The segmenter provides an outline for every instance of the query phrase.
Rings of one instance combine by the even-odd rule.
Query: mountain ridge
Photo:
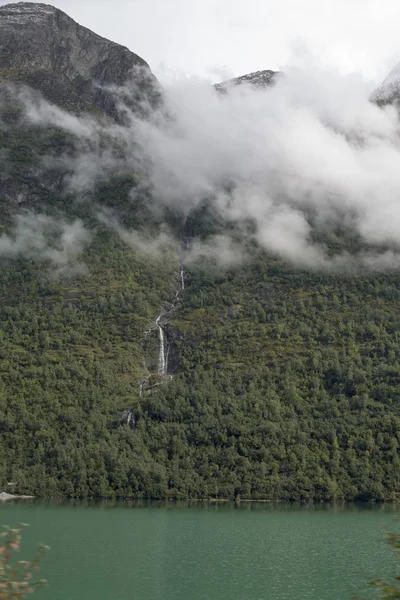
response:
[[[64,12],[50,5],[38,3],[21,2],[0,6],[0,80],[24,83],[41,92],[46,99],[64,108],[82,111],[97,109],[115,118],[117,111],[113,94],[106,88],[131,86],[131,99],[135,107],[145,100],[152,102],[154,95],[158,88],[158,83],[146,61],[123,46],[102,37],[77,23]]]
[[[389,104],[399,99],[400,93],[400,62],[392,69],[388,75],[376,90],[372,93],[372,100],[378,103],[385,104]]]
[[[107,172],[107,159],[114,149],[107,127],[92,142],[66,131],[57,121],[31,122],[11,112],[6,123],[0,121],[0,148],[3,169],[0,174],[0,292],[0,487],[16,481],[15,491],[45,497],[223,498],[311,501],[354,500],[399,500],[400,491],[398,448],[400,444],[400,290],[397,272],[345,274],[295,267],[245,237],[250,228],[237,232],[246,238],[238,260],[222,266],[218,261],[231,251],[218,236],[228,228],[207,197],[184,217],[172,208],[156,205],[143,163],[123,160]],[[70,65],[59,44],[54,52],[67,62],[67,75],[48,69],[50,83],[34,71],[33,85],[49,99],[74,112],[87,111],[87,101],[98,100],[93,119],[74,119],[75,126],[106,114],[114,118],[114,107],[88,85],[84,103],[76,98],[80,65]],[[23,45],[21,31],[13,36],[9,26],[8,51],[16,41],[16,59],[9,51],[7,61],[25,60],[29,70],[29,45]],[[270,83],[273,71],[263,71],[235,78],[233,85]],[[68,185],[77,167],[82,175],[95,175],[88,188]],[[14,80],[29,83],[22,75],[3,68],[2,87]],[[233,172],[223,189],[225,201],[235,181]],[[27,26],[41,41],[42,27],[28,22]],[[161,349],[169,353],[168,364],[159,365]],[[55,16],[39,6],[45,24]],[[357,242],[349,231],[344,241],[354,248]],[[55,95],[53,85],[56,74],[63,84]],[[343,238],[332,237],[330,249],[335,250]],[[224,99],[217,96],[218,109],[224,110]],[[195,153],[192,162],[203,158]]]
[[[229,89],[238,86],[247,85],[257,89],[262,89],[270,87],[276,84],[279,78],[283,75],[281,71],[263,70],[259,70],[223,81],[214,85],[214,86],[219,92],[228,93]]]

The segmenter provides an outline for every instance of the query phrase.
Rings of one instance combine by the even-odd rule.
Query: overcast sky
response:
[[[304,46],[326,65],[335,66],[342,72],[360,72],[367,78],[379,82],[400,59],[400,0],[54,0],[48,3],[60,8],[81,24],[104,36],[128,47],[147,61],[161,80],[183,73],[218,80],[227,76],[238,75],[261,69],[280,69]],[[10,1],[0,0],[0,6]]]

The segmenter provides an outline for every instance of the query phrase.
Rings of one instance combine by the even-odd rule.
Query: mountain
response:
[[[249,85],[249,86],[262,89],[268,87],[273,86],[282,75],[282,73],[280,72],[268,70],[262,70],[240,76],[217,84],[214,86],[218,91],[226,93],[230,87],[245,85]]]
[[[80,27],[62,12],[44,4],[22,3],[0,7],[1,56],[0,109],[0,270],[0,489],[9,481],[16,482],[16,491],[39,496],[90,497],[181,498],[215,497],[278,500],[397,500],[400,495],[399,464],[400,422],[400,293],[396,271],[346,273],[297,268],[263,249],[251,237],[253,223],[227,221],[216,211],[211,192],[195,202],[189,196],[184,210],[157,201],[150,156],[134,161],[139,135],[148,143],[147,112],[138,131],[118,118],[118,104],[108,86],[133,83],[141,100],[155,84],[146,64],[134,54]],[[359,249],[359,241],[342,224],[323,242],[332,254],[340,246]],[[232,83],[269,84],[277,77],[271,70],[239,78]],[[229,203],[235,177],[221,183],[221,197]],[[181,167],[189,178],[191,163],[208,158],[201,149]],[[142,104],[131,99],[135,118],[143,116]],[[167,190],[175,201],[178,191],[173,178]],[[136,65],[147,74],[144,82],[137,76]],[[222,117],[224,97],[217,105]]]
[[[400,64],[397,64],[392,70],[382,83],[374,92],[372,98],[375,101],[379,104],[389,104],[398,100],[400,92]]]
[[[50,101],[69,110],[89,111],[98,110],[112,116],[116,115],[115,94],[109,88],[128,86],[136,92],[130,96],[137,104],[145,99],[154,95],[158,87],[147,63],[128,49],[101,37],[79,25],[62,11],[49,5],[29,2],[21,2],[0,6],[0,80],[24,83],[39,91]]]

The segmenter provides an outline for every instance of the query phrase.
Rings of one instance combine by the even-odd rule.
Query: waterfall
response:
[[[167,349],[165,363],[165,373],[169,372],[168,371],[168,362],[170,349],[170,345],[168,342],[167,347]]]
[[[120,412],[119,410],[117,414],[119,419],[123,422],[129,427],[133,430],[136,426],[136,418],[134,414],[133,409],[126,409],[121,411]]]
[[[161,317],[164,316],[164,319],[176,309],[177,303],[180,293],[184,291],[185,287],[184,270],[183,265],[180,263],[180,273],[181,289],[175,293],[175,302],[169,303],[169,308],[167,309],[156,318],[155,323],[158,330],[159,343],[158,364],[158,374],[165,375],[168,373],[168,361],[170,348],[170,344],[168,342],[167,337],[160,323]],[[142,386],[140,386],[140,396],[142,393]],[[149,330],[145,332],[146,336],[151,330]],[[154,330],[154,324],[152,328]]]
[[[146,376],[139,380],[139,397],[142,397],[144,390],[146,389],[149,378],[149,376]]]
[[[158,374],[167,374],[167,360],[165,354],[165,337],[164,331],[159,323],[161,316],[160,314],[156,320],[156,324],[158,328],[159,338],[159,344],[158,367]]]

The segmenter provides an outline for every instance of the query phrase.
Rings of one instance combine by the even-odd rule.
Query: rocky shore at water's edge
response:
[[[25,499],[34,498],[34,496],[28,495],[20,495],[10,494],[6,492],[1,492],[0,495],[0,501],[6,501],[16,499]]]

